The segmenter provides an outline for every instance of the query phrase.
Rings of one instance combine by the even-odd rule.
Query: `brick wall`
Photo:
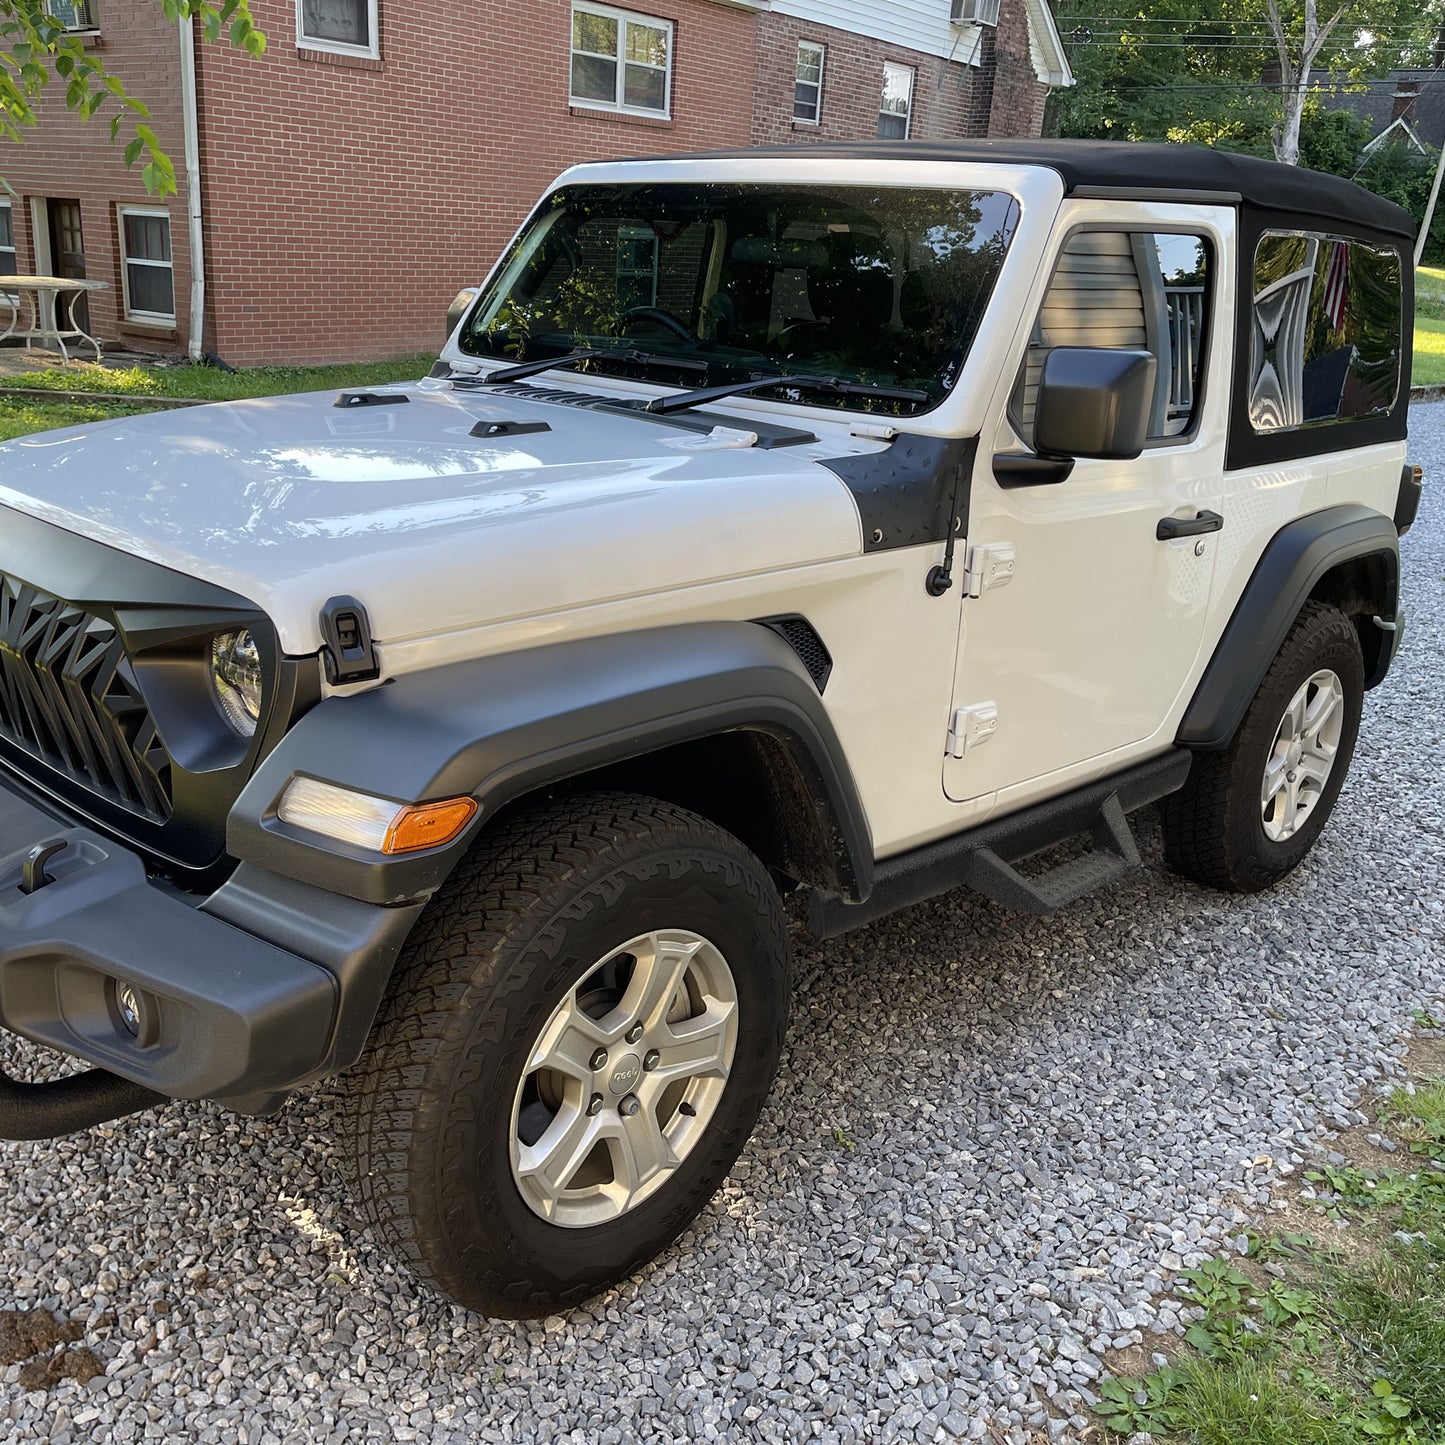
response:
[[[110,105],[85,124],[65,108],[63,81],[49,85],[36,106],[41,125],[23,146],[6,145],[2,174],[19,196],[11,199],[19,271],[30,272],[39,265],[31,200],[66,199],[80,202],[87,279],[105,282],[108,289],[89,294],[90,330],[98,337],[137,350],[183,351],[190,279],[184,204],[172,196],[164,206],[170,211],[177,326],[135,325],[124,320],[117,209],[122,202],[156,206],[143,187],[140,163],[127,170],[120,152],[130,133],[124,126],[117,144],[109,140]],[[175,163],[182,197],[185,189],[180,80],[180,42],[177,26],[165,20],[158,3],[126,3],[123,23],[114,23],[120,0],[102,13],[102,35],[86,42],[151,110],[150,123]],[[0,315],[8,322],[8,310],[0,306]]]
[[[980,65],[966,64],[826,26],[816,25],[774,12],[760,16],[752,139],[757,144],[798,143],[819,140],[856,140],[876,137],[884,63],[889,60],[915,69],[910,135],[914,140],[1040,134],[1047,88],[1037,82],[1028,53],[1026,17],[1018,0],[1005,0],[998,32],[984,31]],[[826,48],[821,117],[818,124],[793,120],[796,49],[800,39]]]
[[[701,0],[648,0],[634,8],[675,22],[671,119],[633,118],[574,108],[569,102],[571,0],[494,0],[487,6],[416,7],[380,0],[380,62],[298,49],[293,0],[253,0],[253,14],[270,42],[262,61],[209,46],[201,54],[202,169],[208,230],[208,346],[232,364],[377,358],[439,348],[447,305],[459,287],[478,281],[546,184],[577,161],[747,143],[750,125],[757,22],[754,13]]]

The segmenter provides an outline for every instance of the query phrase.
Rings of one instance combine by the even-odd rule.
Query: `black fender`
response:
[[[671,745],[736,730],[768,733],[784,747],[803,784],[841,896],[863,900],[871,888],[873,853],[864,810],[841,746],[816,688],[795,652],[769,628],[749,622],[704,622],[557,643],[453,664],[397,678],[363,693],[328,697],[305,714],[266,757],[230,812],[227,851],[238,860],[366,903],[398,905],[422,901],[441,885],[473,840],[506,805],[525,794]],[[481,808],[469,831],[449,846],[387,858],[289,826],[275,815],[285,784],[299,774],[408,803],[472,795]]]
[[[1343,504],[1301,517],[1281,528],[1270,541],[1251,576],[1184,715],[1177,736],[1178,744],[1200,751],[1222,750],[1229,744],[1296,617],[1328,573],[1346,561],[1377,556],[1383,565],[1385,594],[1380,600],[1380,617],[1393,622],[1397,612],[1399,572],[1398,534],[1392,519],[1359,504]],[[1387,648],[1382,663],[1369,675],[1370,686],[1382,680],[1390,656]]]

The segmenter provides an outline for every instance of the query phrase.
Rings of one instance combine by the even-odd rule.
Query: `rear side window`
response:
[[[1255,432],[1265,433],[1387,414],[1394,407],[1400,383],[1402,348],[1400,255],[1394,248],[1326,234],[1271,231],[1261,236],[1254,257],[1253,316],[1250,368],[1249,418]]]
[[[1196,234],[1108,230],[1076,231],[1065,243],[1038,316],[1011,403],[1011,419],[1021,438],[1031,445],[1038,384],[1049,351],[1057,346],[1147,350],[1156,357],[1158,368],[1148,435],[1156,441],[1179,437],[1191,430],[1198,405],[1211,290],[1210,255],[1207,240]]]

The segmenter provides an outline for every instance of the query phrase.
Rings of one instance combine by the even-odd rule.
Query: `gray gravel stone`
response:
[[[482,1441],[885,1440],[984,1439],[994,1423],[1018,1436],[1047,1409],[1049,1440],[1078,1439],[1105,1347],[1183,1328],[1195,1312],[1157,1297],[1173,1272],[1215,1250],[1236,1249],[1244,1225],[1270,1205],[1273,1182],[1326,1149],[1331,1130],[1372,1122],[1375,1098],[1398,1075],[1413,1008],[1445,1009],[1445,773],[1429,765],[1445,729],[1439,674],[1445,631],[1445,404],[1415,408],[1412,453],[1429,478],[1421,520],[1405,541],[1408,645],[1386,685],[1368,698],[1358,755],[1334,819],[1307,864],[1275,891],[1245,899],[1203,893],[1163,871],[1154,821],[1139,819],[1145,870],[1050,919],[1013,916],[960,892],[799,955],[795,1014],[779,1082],[754,1138],[720,1196],[657,1265],[609,1296],[538,1324],[487,1323],[427,1295],[356,1226],[339,1180],[322,1092],[263,1122],[188,1103],[53,1143],[3,1146],[1,1308],[48,1308],[80,1321],[108,1376],[44,1396],[20,1390],[17,1366],[0,1371],[0,1436],[21,1441]],[[7,1037],[0,1058],[10,1068],[47,1067],[37,1053]]]

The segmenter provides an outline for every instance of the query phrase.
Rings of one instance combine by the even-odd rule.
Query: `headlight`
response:
[[[219,710],[232,729],[243,738],[254,735],[260,714],[262,697],[261,664],[255,640],[249,629],[218,634],[212,641],[210,674],[212,691]]]

